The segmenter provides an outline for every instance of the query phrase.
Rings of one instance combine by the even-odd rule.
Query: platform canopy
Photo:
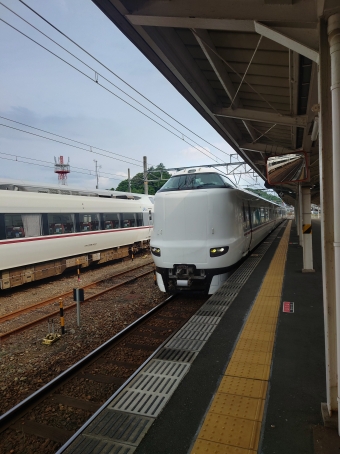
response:
[[[317,126],[318,113],[319,18],[326,19],[331,15],[340,11],[340,0],[112,0],[92,0],[215,129],[246,162],[261,176],[266,180],[266,160],[269,156],[285,154],[300,149],[306,151],[309,160],[310,180],[304,183],[311,187],[312,203],[319,203],[319,174]],[[290,183],[275,187],[287,203],[293,203],[297,185]]]

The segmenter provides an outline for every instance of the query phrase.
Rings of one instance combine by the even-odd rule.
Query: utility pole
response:
[[[99,178],[99,174],[98,172],[99,168],[100,168],[102,167],[97,165],[97,160],[94,160],[95,164],[95,168],[96,180],[96,189],[98,189]]]
[[[144,180],[144,192],[147,196],[148,192],[148,183],[147,178],[148,180],[147,169],[147,158],[145,155],[143,158]]]
[[[128,190],[131,194],[131,182],[130,173],[130,169],[128,169]]]

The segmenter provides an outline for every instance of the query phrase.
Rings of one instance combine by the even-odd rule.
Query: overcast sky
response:
[[[101,167],[99,189],[117,187],[120,180],[127,177],[127,169],[130,168],[132,176],[141,171],[143,155],[147,156],[149,166],[162,162],[166,167],[187,166],[214,163],[211,159],[151,121],[95,83],[94,73],[0,5],[0,17],[86,73],[92,80],[81,74],[4,23],[0,21],[0,116],[125,156],[117,157],[92,149],[107,156],[91,153],[89,147],[55,137],[55,139],[84,148],[83,150],[0,126],[0,178],[22,179],[42,183],[57,184],[57,178],[51,167],[55,157],[63,155],[66,160],[70,157],[71,173],[68,177],[68,186],[96,187],[95,175],[88,175],[88,170],[94,171],[94,158]],[[219,148],[228,153],[234,153],[231,148],[134,46],[107,18],[90,0],[24,0],[27,4],[111,69],[127,82],[179,121]],[[17,0],[1,0],[4,4],[76,55],[101,74],[133,96],[138,97],[135,93],[34,14]],[[1,124],[53,138],[54,137],[0,118]],[[197,142],[225,161],[229,159],[226,155],[188,133]],[[115,93],[127,100],[115,87],[111,86],[99,76],[98,80]],[[185,129],[160,114],[168,121],[185,133]],[[27,161],[41,166],[19,162]],[[146,103],[140,96],[139,101]]]

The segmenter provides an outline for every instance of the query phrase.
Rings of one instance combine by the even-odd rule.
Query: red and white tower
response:
[[[70,173],[70,169],[69,158],[68,159],[68,164],[64,163],[64,161],[63,156],[59,156],[58,160],[58,162],[56,157],[53,159],[55,160],[54,173],[58,173],[58,183],[64,185],[68,184],[67,183],[67,174]]]

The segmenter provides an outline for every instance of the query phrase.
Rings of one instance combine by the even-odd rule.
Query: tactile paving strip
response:
[[[99,453],[128,454],[133,453],[139,442],[162,409],[184,376],[188,371],[192,363],[241,289],[281,229],[279,228],[267,238],[267,243],[256,250],[256,257],[250,257],[202,307],[188,322],[158,353],[154,358],[109,405],[67,449],[67,454]],[[257,386],[246,385],[245,389],[255,389],[255,395],[246,396],[246,400],[242,401],[238,398],[239,411],[236,415],[247,414],[245,409],[255,412],[256,418],[260,418],[262,405],[256,399]],[[247,435],[243,435],[255,445],[259,435],[259,423],[256,419],[251,425],[246,418],[244,428]],[[202,444],[197,448],[197,452],[211,452],[201,450],[204,444],[213,446],[216,453],[223,452],[219,450],[226,446],[207,440],[202,440]],[[221,414],[213,424],[219,425],[224,417],[230,418],[229,424],[234,424],[234,413],[229,415]],[[125,430],[125,424],[131,424],[130,438],[124,438]],[[236,454],[240,453],[239,449],[227,451]],[[259,367],[267,367],[261,364],[254,364]],[[254,452],[248,449],[244,454]],[[258,322],[254,318],[253,323]]]
[[[284,271],[290,231],[291,222],[289,222],[273,258],[260,290],[239,338],[227,368],[191,452],[193,454],[208,453],[213,452],[219,454],[256,453],[258,449],[261,427],[270,372],[272,354],[282,289]],[[234,281],[239,281],[245,277],[248,270],[243,270],[235,276]],[[257,250],[257,254],[265,250],[267,245],[261,245],[261,251]]]

